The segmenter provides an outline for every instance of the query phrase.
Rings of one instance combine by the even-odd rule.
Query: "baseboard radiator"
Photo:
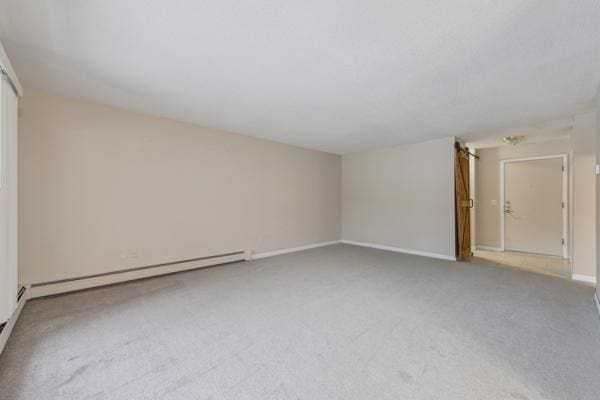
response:
[[[1,354],[15,325],[15,324],[28,297],[28,288],[24,286],[21,286],[17,293],[16,300],[16,307],[14,311],[7,321],[3,322],[0,326],[0,354]]]
[[[188,259],[179,260],[163,263],[137,267],[71,278],[31,284],[29,298],[33,298],[79,290],[139,279],[212,266],[248,260],[251,258],[250,251],[241,250],[228,253]]]

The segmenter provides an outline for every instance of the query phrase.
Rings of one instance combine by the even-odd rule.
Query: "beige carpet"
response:
[[[490,266],[450,262],[344,245],[338,245],[294,254],[188,272],[28,302],[0,361],[0,398],[5,399],[237,399],[365,400],[370,399],[537,399],[594,400],[600,399],[600,322],[593,301],[593,288],[557,278]]]

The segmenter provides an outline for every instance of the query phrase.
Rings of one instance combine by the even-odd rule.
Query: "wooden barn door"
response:
[[[470,220],[470,209],[473,205],[470,197],[469,182],[469,154],[457,146],[455,152],[455,179],[456,211],[456,255],[458,260],[463,260],[467,258],[471,255]]]

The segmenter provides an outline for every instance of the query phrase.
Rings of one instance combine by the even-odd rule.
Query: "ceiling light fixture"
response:
[[[514,146],[524,141],[525,141],[526,137],[521,135],[516,135],[512,136],[508,136],[503,138],[503,142],[508,143]]]

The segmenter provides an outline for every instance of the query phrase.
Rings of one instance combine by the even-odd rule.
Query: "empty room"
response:
[[[296,1],[0,0],[0,400],[209,400],[409,400],[599,400],[600,391],[600,0]]]

